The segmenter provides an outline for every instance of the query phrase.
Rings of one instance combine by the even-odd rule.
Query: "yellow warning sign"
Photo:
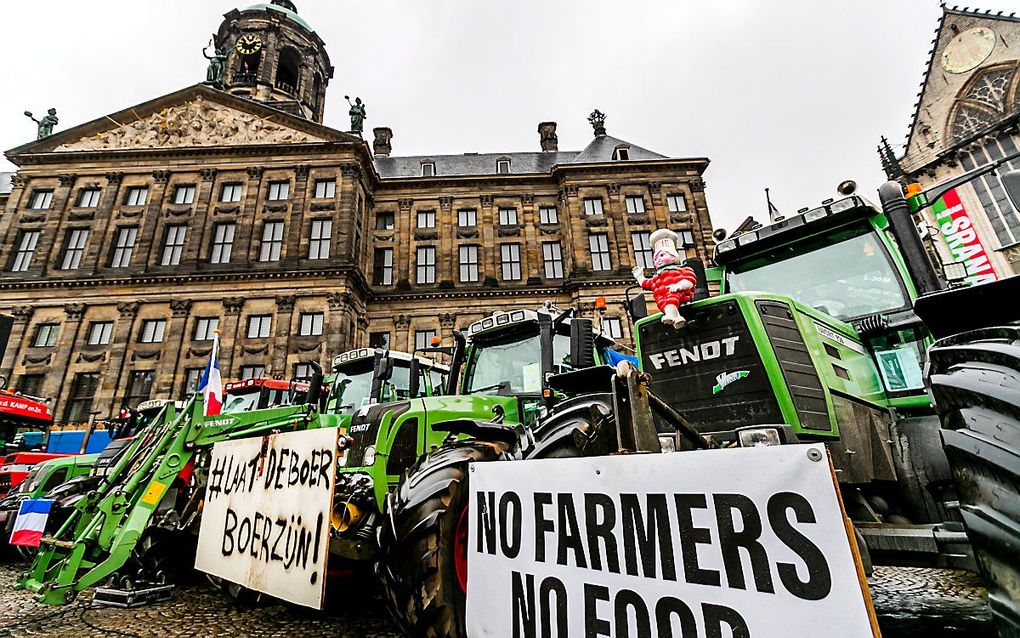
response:
[[[141,499],[142,503],[154,506],[158,504],[167,486],[165,483],[154,481]]]

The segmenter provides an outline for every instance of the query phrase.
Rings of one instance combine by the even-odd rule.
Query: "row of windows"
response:
[[[420,209],[416,216],[416,227],[420,229],[436,228],[436,213],[434,209]],[[503,226],[515,226],[519,224],[518,209],[511,207],[499,207],[498,212],[498,223]],[[458,209],[458,227],[475,227],[477,223],[477,209],[471,208]],[[628,214],[639,214],[647,212],[644,199],[641,195],[625,196],[627,210]],[[395,223],[395,214],[390,211],[376,213],[376,230],[393,230]],[[595,197],[583,199],[585,215],[604,215],[603,199]],[[539,211],[539,220],[541,224],[558,224],[558,209],[554,206],[540,206]],[[667,196],[668,208],[670,212],[683,212],[688,210],[684,194],[672,194]]]
[[[183,184],[175,186],[171,196],[171,202],[176,205],[186,205],[195,203],[196,184]],[[148,200],[149,188],[145,186],[133,186],[126,189],[123,201],[124,206],[144,206]],[[94,208],[98,206],[102,189],[95,187],[88,187],[80,190],[74,206],[81,208]],[[243,184],[239,182],[222,183],[218,201],[222,203],[232,203],[241,201],[243,193]],[[33,210],[47,210],[52,206],[53,189],[34,189],[30,198],[29,208]],[[267,201],[283,201],[290,199],[290,181],[270,181],[267,187]],[[333,199],[336,193],[336,179],[321,179],[314,182],[314,199]]]
[[[166,335],[167,319],[149,319],[143,320],[137,339],[138,343],[162,343]],[[86,331],[86,344],[91,345],[108,345],[112,338],[114,321],[96,321],[90,323]],[[57,344],[60,327],[58,323],[44,323],[37,326],[32,342],[32,347],[52,347]],[[271,335],[272,315],[249,315],[245,332],[248,338],[267,338]],[[319,336],[323,335],[324,313],[300,313],[299,320],[299,336]],[[211,341],[219,325],[219,317],[196,317],[191,339],[198,341]]]
[[[139,229],[136,225],[118,228],[108,265],[113,268],[124,268],[129,266],[136,247]],[[271,262],[280,260],[284,239],[284,221],[266,221],[263,225],[258,261]],[[161,266],[180,265],[186,241],[188,226],[184,224],[166,226],[160,260]],[[67,230],[60,266],[61,270],[74,270],[80,268],[90,231],[86,229]],[[30,268],[41,234],[41,230],[21,230],[16,241],[16,248],[10,267],[11,272],[24,272]],[[233,222],[215,224],[209,262],[215,264],[230,263],[236,226]],[[310,227],[308,259],[316,260],[329,258],[332,230],[332,219],[312,220]]]
[[[466,283],[478,282],[480,277],[479,267],[481,247],[476,245],[462,245],[458,247],[459,281]],[[521,260],[521,245],[517,243],[504,243],[499,245],[501,277],[506,281],[517,281],[522,279]],[[416,284],[436,284],[436,264],[437,248],[433,246],[418,246],[416,250]],[[612,269],[608,235],[604,233],[594,233],[588,236],[592,271],[608,271]],[[373,285],[393,285],[394,269],[394,248],[376,248],[374,256]],[[561,242],[542,242],[543,273],[546,279],[561,279],[564,275]],[[632,232],[631,241],[635,265],[648,269],[653,267],[652,259],[653,255],[649,232]],[[689,231],[679,231],[681,242],[685,247],[694,246],[693,233]]]
[[[421,177],[432,177],[437,175],[436,163],[432,160],[421,160]],[[495,169],[497,174],[509,174],[511,171],[512,160],[509,158],[501,158],[496,160],[496,165]],[[629,147],[622,145],[613,150],[612,160],[616,161],[624,161],[629,160]]]

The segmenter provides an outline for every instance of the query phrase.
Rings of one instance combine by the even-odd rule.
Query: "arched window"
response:
[[[234,82],[240,84],[249,84],[254,83],[257,79],[262,56],[262,50],[255,53],[247,55],[236,53],[236,65],[234,75]]]
[[[962,141],[986,129],[1003,120],[1018,108],[1016,87],[1018,78],[1016,61],[1005,64],[1001,64],[977,71],[969,82],[960,92],[950,113],[947,129],[947,136],[951,143]]]
[[[319,73],[315,73],[313,80],[313,92],[311,98],[311,104],[314,111],[318,111],[321,99],[322,81],[321,75]]]
[[[298,87],[300,75],[301,61],[300,54],[294,48],[286,48],[281,51],[277,67],[275,82],[277,88],[287,93],[296,94]]]

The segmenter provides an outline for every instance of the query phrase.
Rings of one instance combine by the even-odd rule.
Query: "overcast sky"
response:
[[[875,149],[882,134],[901,148],[941,9],[935,0],[758,1],[742,0],[515,0],[509,1],[295,0],[300,13],[324,40],[337,71],[328,88],[325,124],[345,130],[350,127],[344,95],[361,96],[367,107],[366,127],[391,126],[395,155],[539,150],[538,121],[557,120],[561,150],[581,150],[592,137],[586,116],[595,107],[606,113],[609,134],[669,156],[711,158],[706,177],[709,208],[715,225],[730,229],[749,214],[765,218],[763,187],[770,186],[774,203],[786,213],[833,196],[837,183],[850,177],[871,199],[883,178]],[[0,147],[7,150],[32,139],[36,128],[22,113],[57,107],[61,130],[204,80],[207,63],[200,53],[226,12],[238,5],[231,0],[42,0],[19,2],[6,1],[0,7]],[[1020,0],[998,0],[983,8],[1020,12]],[[6,160],[0,160],[0,170],[14,170]]]

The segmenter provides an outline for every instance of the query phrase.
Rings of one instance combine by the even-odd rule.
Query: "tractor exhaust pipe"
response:
[[[901,185],[893,180],[882,185],[878,191],[883,212],[888,220],[890,229],[900,248],[908,272],[916,287],[919,296],[942,290],[944,286],[933,265],[918,233],[916,224],[912,217]]]
[[[324,379],[321,367],[318,362],[312,361],[308,363],[312,370],[312,374],[309,383],[309,387],[305,403],[318,407]]]

